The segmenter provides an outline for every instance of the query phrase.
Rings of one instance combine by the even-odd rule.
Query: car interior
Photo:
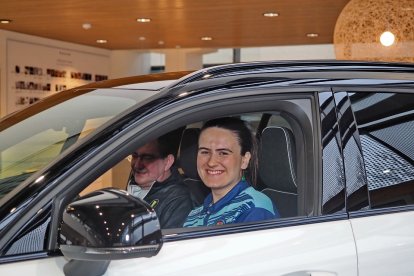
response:
[[[274,203],[282,218],[298,216],[300,214],[299,209],[298,185],[296,165],[297,157],[295,139],[293,132],[289,124],[280,114],[260,113],[254,113],[250,114],[242,114],[237,116],[244,120],[252,131],[252,135],[256,137],[258,148],[258,165],[256,189],[266,194]],[[175,165],[184,179],[184,182],[190,190],[197,205],[201,205],[211,190],[203,184],[198,175],[196,163],[198,147],[198,138],[202,122],[196,122],[185,127],[182,131]],[[118,164],[82,191],[80,195],[86,194],[92,191],[106,187],[114,187],[125,190],[128,184],[133,184],[134,182],[130,166],[130,160],[128,156]]]
[[[231,114],[244,120],[257,140],[258,150],[258,166],[255,188],[264,193],[271,199],[283,219],[312,216],[313,214],[305,203],[314,208],[312,198],[314,191],[307,188],[310,174],[305,171],[304,164],[311,161],[310,154],[306,155],[305,148],[309,150],[303,141],[310,142],[303,131],[309,128],[294,118],[290,117],[292,113],[278,111],[260,112]],[[203,121],[194,121],[188,120],[185,125],[176,124],[175,131],[179,130],[180,136],[176,165],[184,178],[184,182],[189,188],[193,195],[195,203],[202,204],[209,190],[202,182],[198,176],[196,163],[198,151],[198,138]],[[126,150],[125,153],[114,156],[119,161],[101,175],[96,174],[96,178],[87,183],[83,183],[67,193],[62,206],[92,192],[106,188],[115,188],[121,190],[126,190],[128,184],[131,180],[131,157]],[[181,228],[161,229],[163,234],[167,236],[171,234],[203,231],[205,227],[201,227],[196,230],[188,228]],[[29,239],[43,241],[43,235],[36,234],[37,239],[26,234],[22,239],[23,243]],[[164,130],[159,130],[157,134],[151,133],[145,139],[153,139],[159,135],[165,134]],[[137,139],[135,143],[137,147],[144,145],[148,141],[143,139]],[[48,227],[50,219],[41,221],[41,229]],[[234,225],[219,225],[207,227],[221,228],[234,227]],[[24,232],[37,233],[38,229],[30,227]],[[128,147],[135,151],[134,143]],[[171,127],[168,131],[174,131]],[[10,251],[15,253],[20,251]]]

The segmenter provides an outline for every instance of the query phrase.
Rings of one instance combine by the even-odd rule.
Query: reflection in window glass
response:
[[[2,152],[2,158],[0,176],[1,179],[21,174],[22,173],[28,173],[35,172],[51,159],[59,154],[68,135],[65,131],[56,131],[52,129],[48,129],[29,138],[13,146],[8,148]]]
[[[107,121],[141,101],[153,95],[158,91],[103,89],[98,89],[57,103],[23,120],[16,123],[0,132],[0,198],[9,192],[33,173],[43,168],[79,139],[88,135]]]
[[[370,196],[371,207],[376,208],[414,204],[414,144],[412,143],[414,136],[414,95],[407,94],[387,93],[353,93],[350,97],[358,126],[364,158]]]

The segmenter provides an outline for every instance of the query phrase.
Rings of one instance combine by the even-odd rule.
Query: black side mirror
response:
[[[141,257],[150,257],[156,255],[162,247],[162,236],[159,222],[154,210],[145,202],[136,198],[124,191],[111,188],[101,189],[79,198],[68,206],[63,213],[62,221],[60,229],[60,248],[64,256],[74,260],[103,261]]]

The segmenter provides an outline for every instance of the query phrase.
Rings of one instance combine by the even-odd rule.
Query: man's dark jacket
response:
[[[162,229],[169,228],[178,228],[182,227],[185,220],[190,211],[195,207],[192,198],[190,191],[184,183],[182,178],[176,169],[173,168],[171,176],[162,182],[155,182],[149,192],[143,199],[150,204],[154,209],[160,222],[161,227]]]

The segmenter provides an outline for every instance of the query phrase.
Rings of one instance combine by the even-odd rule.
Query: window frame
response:
[[[398,87],[376,86],[345,86],[343,87],[333,87],[332,90],[335,93],[339,92],[354,93],[395,93],[408,94],[414,97],[414,93],[412,92],[412,88],[408,87]],[[378,208],[373,209],[370,204],[369,208],[361,210],[349,211],[348,210],[349,218],[357,218],[362,217],[379,215],[388,214],[399,212],[408,212],[414,210],[414,205],[409,205],[388,207]],[[367,195],[370,201],[371,196],[367,187]],[[352,110],[353,117],[357,126],[357,120],[356,122],[354,111]],[[358,137],[359,135],[359,130],[357,127]],[[360,139],[358,143],[361,143]],[[356,172],[350,172],[353,173],[358,173]],[[366,174],[366,171],[363,172]]]
[[[144,118],[134,123],[131,127],[133,132],[126,135],[134,138],[127,142],[130,146],[122,145],[123,148],[131,148],[127,152],[134,149],[145,141],[153,139],[166,132],[174,129],[183,125],[205,120],[218,116],[216,112],[212,112],[212,108],[219,111],[221,116],[259,112],[273,110],[281,110],[280,104],[280,100],[291,100],[307,98],[310,100],[310,113],[315,112],[314,94],[317,89],[313,88],[275,88],[255,89],[254,95],[251,88],[237,89],[231,89],[223,93],[224,91],[204,93],[191,98],[184,99],[176,104],[172,104],[155,112],[149,117]],[[286,225],[284,221],[293,221],[292,217],[278,221],[270,221],[255,223],[248,225],[233,225],[221,228],[204,230],[200,229],[186,229],[182,228],[171,230],[162,230],[168,240],[175,240],[199,237],[212,234],[214,235],[241,232],[247,230],[259,230],[280,227],[280,225]],[[314,185],[319,181],[312,181],[315,176],[315,169],[303,168],[306,166],[302,166],[302,175],[308,174],[312,179],[305,192],[313,197],[315,190]],[[314,151],[318,146],[314,144],[318,139],[313,139],[315,130],[308,126],[307,140],[313,141],[307,150],[308,158],[316,158],[308,153]],[[303,208],[308,208],[308,214],[317,214],[314,218],[319,214],[312,202]],[[310,124],[316,125],[315,113],[312,114]],[[301,224],[305,222],[297,217],[294,218],[296,224]],[[59,204],[54,204],[64,206],[63,198],[58,198]],[[290,108],[285,110],[291,112],[303,112],[302,110],[292,111]],[[137,131],[138,125],[144,131]],[[302,220],[310,220],[304,216]],[[312,162],[308,161],[307,166],[315,161]],[[304,175],[302,181],[307,177]]]
[[[121,132],[101,145],[97,145],[97,149],[94,153],[84,157],[78,164],[77,168],[72,168],[63,175],[67,177],[61,177],[60,182],[53,190],[50,197],[54,196],[52,214],[46,250],[52,252],[58,249],[57,241],[58,227],[62,211],[69,199],[74,197],[77,191],[81,190],[107,170],[116,164],[141,142],[147,140],[152,139],[176,127],[175,121],[180,121],[180,124],[197,121],[194,114],[201,119],[208,119],[207,114],[211,114],[210,106],[214,106],[218,110],[224,106],[228,107],[220,116],[240,113],[256,112],[260,110],[272,110],[277,107],[279,100],[286,99],[290,100],[307,97],[310,101],[310,108],[311,117],[305,135],[310,142],[306,147],[307,163],[302,170],[306,171],[303,178],[308,180],[312,184],[306,185],[307,189],[306,193],[314,194],[320,187],[315,188],[319,182],[318,166],[308,168],[313,164],[317,164],[319,157],[317,150],[319,146],[318,131],[318,125],[317,120],[318,110],[315,106],[314,96],[317,89],[313,88],[271,88],[261,89],[252,94],[252,88],[230,90],[225,92],[211,92],[184,99],[152,113],[134,122]],[[268,221],[247,225],[233,225],[219,229],[204,229],[191,230],[185,229],[172,237],[165,233],[165,241],[201,237],[208,235],[226,234],[311,223],[321,221],[314,206],[308,202],[304,208],[308,208],[309,214],[316,214],[315,216],[274,221]],[[41,208],[40,204],[51,202],[44,198],[36,205]],[[251,103],[260,103],[260,108]],[[188,120],[189,114],[193,116]]]

